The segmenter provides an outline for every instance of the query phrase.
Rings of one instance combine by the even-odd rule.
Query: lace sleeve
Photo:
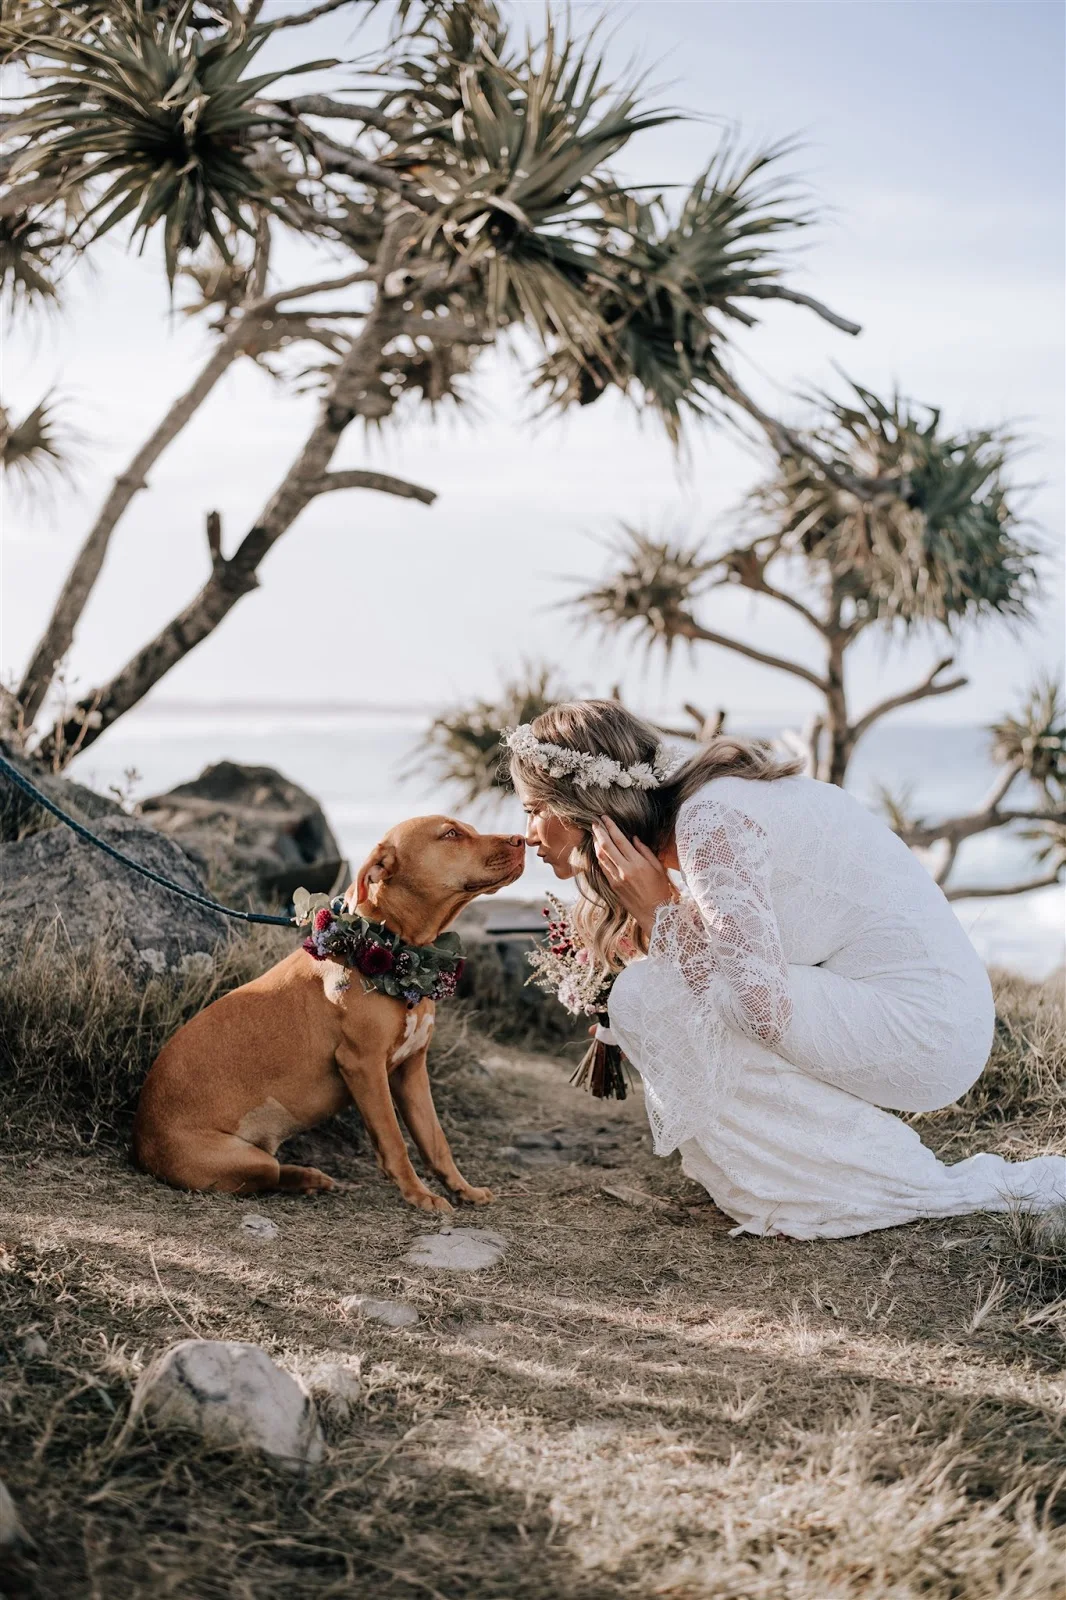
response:
[[[679,860],[692,900],[660,909],[649,944],[649,956],[669,961],[679,968],[697,1007],[710,1004],[720,1011],[722,998],[721,979],[727,989],[728,1022],[757,1042],[772,1046],[780,1040],[791,1020],[788,969],[769,892],[771,857],[766,831],[745,812],[709,799],[698,799],[679,813],[676,841]]]
[[[770,849],[765,830],[739,810],[697,797],[681,810],[677,831],[678,856],[691,897],[659,910],[646,958],[631,963],[617,978],[609,1003],[611,1026],[629,1059],[641,1072],[655,1151],[664,1156],[688,1139],[712,1137],[720,1112],[729,1102],[746,1061],[773,1047],[792,1019],[788,972],[769,895]]]

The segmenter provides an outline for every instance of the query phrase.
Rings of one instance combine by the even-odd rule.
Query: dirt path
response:
[[[654,1595],[779,1600],[928,1596],[968,1600],[1061,1600],[1064,1550],[1048,1491],[1066,1466],[1062,1348],[1053,1327],[1028,1317],[996,1274],[988,1218],[924,1224],[853,1240],[812,1244],[728,1238],[729,1223],[670,1161],[653,1158],[640,1101],[603,1105],[573,1091],[556,1063],[487,1046],[444,1065],[439,1100],[461,1167],[501,1195],[489,1212],[457,1214],[454,1225],[490,1227],[509,1241],[502,1263],[480,1273],[447,1273],[405,1265],[405,1250],[435,1223],[406,1209],[363,1157],[328,1133],[316,1142],[316,1159],[358,1186],[342,1198],[243,1201],[175,1194],[133,1173],[112,1153],[10,1163],[0,1180],[3,1472],[40,1547],[37,1562],[7,1580],[34,1596],[254,1600],[351,1595],[527,1600]],[[327,1355],[360,1372],[361,1396],[351,1415],[328,1415],[329,1459],[310,1479],[290,1480],[252,1461],[142,1437],[117,1455],[111,1447],[143,1359],[190,1332],[255,1341],[304,1372]],[[341,1309],[354,1293],[408,1302],[419,1321],[394,1329]],[[277,1223],[277,1239],[258,1242],[241,1224],[252,1211]],[[26,1353],[33,1332],[45,1339],[47,1355]]]

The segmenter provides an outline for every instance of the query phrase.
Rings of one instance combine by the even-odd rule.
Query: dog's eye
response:
[[[458,839],[462,837],[459,829],[451,828],[446,831],[441,835],[442,839]]]

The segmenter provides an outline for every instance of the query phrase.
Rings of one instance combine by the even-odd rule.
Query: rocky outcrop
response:
[[[0,843],[0,962],[15,960],[28,933],[38,937],[55,924],[59,942],[81,950],[104,938],[117,961],[146,976],[177,969],[213,950],[226,931],[225,919],[147,880],[62,826],[58,825],[12,842]],[[172,841],[121,814],[92,822],[93,831],[116,849],[181,886],[204,894],[204,886],[187,855]]]
[[[123,808],[116,800],[56,774],[29,760],[6,741],[0,739],[0,754],[54,803],[88,826],[99,820],[125,816]],[[59,825],[51,815],[6,779],[0,775],[0,842],[15,842],[34,833]]]
[[[224,761],[206,768],[196,779],[141,802],[139,813],[151,827],[178,841],[200,867],[217,893],[230,903],[284,911],[297,887],[327,894],[347,885],[350,876],[341,850],[320,805],[309,793],[273,769]]]

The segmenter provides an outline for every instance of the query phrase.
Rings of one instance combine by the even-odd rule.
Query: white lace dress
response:
[[[995,1019],[987,972],[942,894],[911,851],[860,803],[837,787],[801,777],[764,781],[724,777],[713,780],[681,807],[675,841],[687,893],[658,912],[647,957],[632,962],[617,978],[610,1000],[611,1029],[641,1076],[657,1154],[680,1150],[683,1167],[739,1225],[735,1232],[777,1233],[799,1238],[850,1235],[920,1219],[1021,1205],[1040,1209],[1066,1200],[1066,1156],[1055,1154],[1013,1164],[989,1153],[944,1166],[893,1111],[916,1112],[951,1104],[976,1080],[987,1061]]]

